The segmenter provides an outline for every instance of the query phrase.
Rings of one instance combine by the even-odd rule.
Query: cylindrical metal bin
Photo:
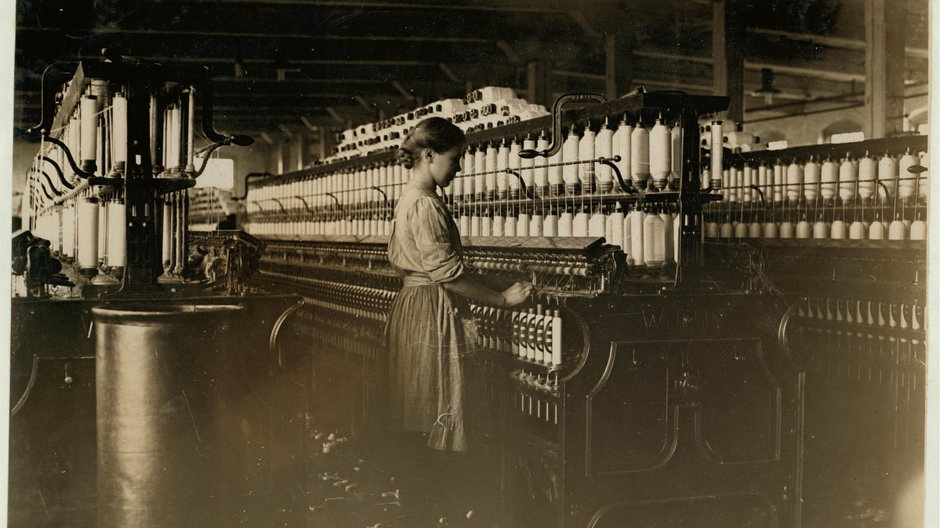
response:
[[[225,525],[227,505],[234,499],[230,490],[234,460],[226,460],[226,397],[235,383],[233,369],[226,363],[226,354],[235,344],[232,339],[242,307],[231,305],[182,305],[92,308],[96,337],[98,527],[160,526],[167,527]]]

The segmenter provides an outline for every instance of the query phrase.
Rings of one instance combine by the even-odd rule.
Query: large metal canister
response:
[[[235,370],[225,361],[233,346],[241,307],[230,305],[186,305],[92,308],[96,338],[98,527],[155,526],[226,526],[233,497],[232,484],[239,461],[226,456],[226,436],[232,425],[227,423],[226,394],[232,394]]]

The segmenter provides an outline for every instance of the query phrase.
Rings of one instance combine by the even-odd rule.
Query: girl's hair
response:
[[[442,153],[463,145],[466,139],[462,130],[444,118],[438,117],[430,117],[419,122],[412,130],[396,152],[396,160],[407,169],[413,168],[416,156],[426,148],[431,148],[434,152]]]

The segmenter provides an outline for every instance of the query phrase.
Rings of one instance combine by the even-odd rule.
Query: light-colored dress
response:
[[[389,372],[389,418],[392,430],[428,432],[428,447],[440,450],[467,451],[466,386],[469,366],[467,362],[476,342],[468,305],[462,297],[447,292],[442,285],[467,272],[458,230],[446,206],[435,193],[407,184],[396,207],[392,234],[389,241],[388,255],[391,265],[403,274],[403,287],[394,300],[387,325]]]

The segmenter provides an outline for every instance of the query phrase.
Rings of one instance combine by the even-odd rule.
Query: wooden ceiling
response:
[[[635,41],[632,57],[633,81],[650,89],[679,89],[694,93],[711,93],[711,0],[564,1],[560,0],[187,0],[17,0],[15,126],[25,129],[39,121],[40,74],[49,63],[97,57],[104,48],[154,62],[206,65],[216,86],[217,128],[231,132],[285,134],[317,127],[340,128],[444,97],[462,97],[470,86],[509,85],[525,94],[527,61],[548,58],[552,60],[551,91],[604,90],[604,34],[630,37]],[[864,93],[864,0],[741,0],[746,21],[745,86],[747,93],[761,88],[761,68],[773,69],[778,102],[859,97]],[[907,0],[906,77],[913,84],[927,81],[927,0]],[[761,96],[747,96],[746,107],[751,111],[767,105]],[[773,111],[798,111],[801,105],[789,105]]]

